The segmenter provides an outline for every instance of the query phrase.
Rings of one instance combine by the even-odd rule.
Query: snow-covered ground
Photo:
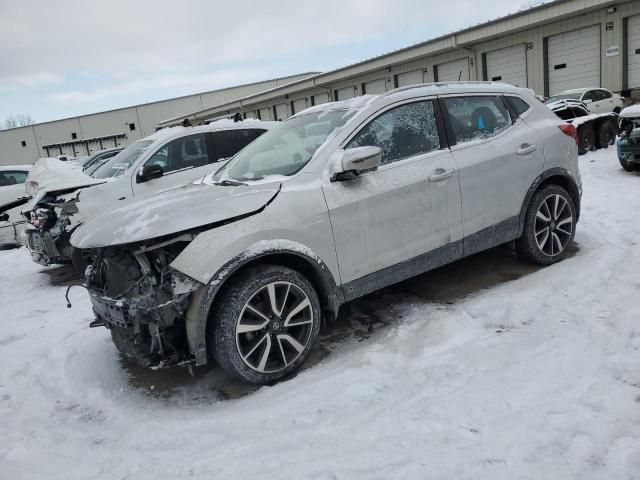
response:
[[[381,479],[640,479],[640,253],[640,175],[622,172],[612,148],[581,157],[584,187],[582,216],[571,258],[544,270],[518,264],[507,248],[471,258],[358,301],[346,316],[346,324],[331,331],[322,344],[329,353],[291,380],[244,394],[216,369],[201,371],[142,372],[121,362],[104,329],[89,330],[90,306],[83,289],[72,290],[73,309],[67,310],[58,269],[34,265],[24,250],[0,253],[0,479],[156,479],[160,478]],[[373,332],[357,326],[370,322]]]

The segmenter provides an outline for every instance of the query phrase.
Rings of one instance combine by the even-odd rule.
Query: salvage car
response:
[[[19,199],[25,197],[25,191],[24,184],[31,168],[31,165],[11,165],[9,166],[0,166],[0,206],[6,207],[3,211],[8,210],[20,203]],[[19,239],[25,223],[24,219],[14,213],[10,214],[7,212],[0,214],[0,248],[12,247],[19,244]]]
[[[591,113],[584,102],[578,100],[566,99],[563,99],[545,103],[556,115],[574,125],[577,129],[579,154],[583,155],[592,150],[603,148],[607,148],[615,143],[617,131],[618,115],[615,113],[599,113],[595,114]]]
[[[582,102],[587,106],[590,113],[620,113],[625,105],[625,98],[604,88],[580,88],[562,92],[549,98],[545,103],[550,104],[562,100],[574,100]]]
[[[620,164],[624,170],[630,172],[640,170],[640,105],[633,105],[624,109],[620,115],[620,136],[617,143],[617,153]]]
[[[193,181],[205,175],[227,158],[232,156],[275,124],[271,122],[252,121],[236,122],[226,120],[199,127],[176,127],[160,130],[154,134],[133,143],[117,154],[97,166],[89,177],[77,166],[54,159],[42,159],[37,162],[24,187],[31,198],[22,210],[28,222],[25,232],[27,246],[35,262],[43,265],[58,264],[71,262],[82,272],[85,266],[83,256],[73,249],[69,242],[72,231],[85,220],[109,207]]]
[[[513,241],[519,258],[544,266],[563,260],[573,239],[580,211],[581,189],[575,127],[559,119],[527,90],[495,83],[464,83],[406,86],[378,96],[369,95],[313,107],[296,114],[242,150],[224,166],[200,182],[127,204],[88,220],[74,232],[70,241],[76,248],[91,252],[92,261],[85,274],[95,317],[91,327],[106,326],[121,354],[149,368],[216,362],[233,375],[252,383],[267,384],[295,373],[313,349],[323,319],[334,319],[342,304],[379,289],[491,247]]]
[[[82,159],[81,166],[82,170],[88,175],[89,175],[103,163],[108,159],[116,155],[122,151],[125,147],[113,147],[115,148],[104,149],[97,152],[83,160]]]

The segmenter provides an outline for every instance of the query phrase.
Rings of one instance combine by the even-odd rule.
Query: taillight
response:
[[[577,145],[579,143],[578,138],[578,134],[577,129],[574,125],[570,124],[563,124],[559,126],[559,128],[563,133],[573,138]]]

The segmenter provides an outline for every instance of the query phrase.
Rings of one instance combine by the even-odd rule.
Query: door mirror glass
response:
[[[382,148],[375,146],[364,146],[343,150],[340,164],[342,171],[336,173],[331,181],[341,181],[355,178],[362,173],[366,171],[375,169],[382,163]]]
[[[164,173],[163,169],[160,165],[153,163],[155,164],[146,164],[142,169],[136,176],[136,183],[141,183],[146,182],[150,180],[162,177]]]

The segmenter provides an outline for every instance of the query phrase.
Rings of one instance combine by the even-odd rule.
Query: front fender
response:
[[[287,263],[294,259],[304,262],[305,267],[308,271],[307,275],[317,289],[324,307],[336,314],[344,298],[342,290],[336,285],[336,281],[326,264],[310,249],[304,245],[286,240],[279,240],[258,241],[245,251],[233,258],[220,269],[206,286],[194,294],[187,317],[187,336],[195,354],[196,365],[206,364],[208,360],[207,339],[207,330],[212,308],[219,292],[231,277],[248,265],[262,262],[269,263]]]

